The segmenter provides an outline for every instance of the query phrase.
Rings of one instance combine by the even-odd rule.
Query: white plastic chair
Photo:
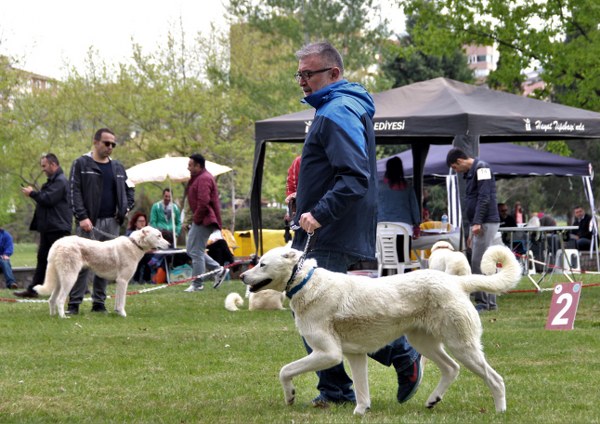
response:
[[[412,269],[421,268],[420,262],[411,260],[410,244],[409,246],[411,234],[405,226],[406,224],[395,222],[381,222],[377,224],[377,248],[378,276],[382,276],[384,269],[390,270],[396,273],[404,273],[406,269]],[[397,240],[397,235],[402,235],[403,244],[401,250],[403,254],[404,261],[401,262],[398,257]]]

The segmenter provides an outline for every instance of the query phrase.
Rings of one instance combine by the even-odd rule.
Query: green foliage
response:
[[[488,82],[490,86],[511,92],[519,92],[524,77],[522,70],[532,67],[539,69],[548,88],[543,95],[550,95],[560,103],[591,110],[600,111],[600,30],[600,8],[595,0],[573,0],[566,2],[559,0],[551,0],[540,2],[525,2],[517,0],[492,0],[484,2],[477,0],[401,0],[397,3],[402,6],[407,14],[417,17],[412,35],[418,48],[427,53],[440,54],[450,52],[467,44],[497,45],[500,56],[498,69],[490,75]]]
[[[487,360],[503,376],[507,389],[507,413],[495,414],[490,392],[481,379],[462,366],[460,376],[449,389],[442,402],[430,410],[423,405],[439,380],[439,370],[428,360],[420,388],[413,399],[400,406],[396,401],[396,376],[394,370],[369,360],[369,383],[372,401],[371,411],[361,420],[352,415],[353,406],[334,406],[327,410],[311,408],[310,401],[316,394],[314,372],[296,377],[296,404],[285,406],[278,376],[281,366],[306,355],[290,311],[248,311],[247,306],[233,314],[222,307],[225,295],[234,290],[243,296],[245,288],[238,280],[225,282],[217,291],[209,287],[200,293],[183,293],[184,284],[128,297],[127,303],[128,318],[90,313],[91,302],[84,302],[79,316],[63,320],[48,316],[48,304],[0,302],[0,329],[4,338],[3,360],[0,366],[0,391],[5,394],[1,402],[0,419],[1,423],[174,423],[369,423],[394,424],[399,422],[460,424],[473,422],[500,423],[589,423],[597,421],[600,411],[594,383],[600,379],[600,340],[597,336],[600,307],[600,290],[596,287],[583,287],[574,331],[544,331],[551,292],[509,294],[499,298],[499,311],[481,316],[484,329],[482,340]],[[524,277],[520,289],[533,289],[531,283]],[[0,298],[14,298],[9,290],[0,290]],[[106,306],[112,311],[114,299],[109,298]],[[594,276],[583,276],[585,282],[593,282]],[[133,291],[144,287],[135,285],[128,288]]]
[[[415,42],[411,34],[415,28],[417,18],[409,17],[407,21],[407,34],[401,35],[397,41],[386,43],[382,51],[382,70],[385,76],[393,81],[393,88],[439,77],[443,77],[468,83],[473,82],[473,73],[467,63],[467,59],[461,48],[455,48],[439,54],[426,54]]]
[[[375,24],[373,11],[376,3],[372,0],[331,1],[315,0],[309,3],[303,0],[272,0],[265,2],[254,2],[250,0],[234,0],[229,2],[231,14],[245,20],[265,34],[271,34],[273,42],[286,45],[290,56],[304,44],[317,41],[328,40],[338,48],[344,57],[345,67],[356,80],[369,74],[368,67],[375,62],[381,44],[389,34],[384,23]]]

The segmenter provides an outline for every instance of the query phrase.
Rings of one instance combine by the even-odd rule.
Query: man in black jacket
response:
[[[578,226],[577,230],[572,231],[571,238],[574,239],[578,250],[584,251],[590,249],[591,241],[593,237],[591,222],[592,216],[586,213],[583,207],[578,205],[573,209],[574,213],[574,217],[573,226]]]
[[[21,192],[36,202],[36,209],[29,230],[40,232],[40,241],[37,254],[37,266],[31,283],[24,291],[14,292],[15,296],[26,298],[37,298],[38,294],[33,287],[44,282],[47,265],[48,252],[55,241],[70,234],[72,229],[72,212],[68,201],[69,183],[60,166],[57,156],[52,153],[48,153],[41,157],[40,163],[42,170],[47,175],[47,182],[42,185],[41,189],[37,191],[31,186],[23,187]]]
[[[110,129],[102,128],[94,134],[92,151],[76,159],[72,165],[70,177],[70,200],[76,222],[76,232],[78,236],[102,241],[117,237],[119,233],[120,226],[126,218],[127,213],[134,207],[134,188],[128,185],[125,169],[121,163],[110,158],[110,154],[116,146],[115,135]],[[78,314],[80,305],[87,290],[88,270],[82,270],[70,294],[68,309],[66,313],[72,315]],[[101,312],[106,313],[105,305],[107,280],[94,276],[92,298],[92,312]]]
[[[470,227],[468,244],[471,248],[471,265],[473,274],[481,274],[481,259],[486,249],[494,243],[494,239],[500,226],[500,219],[497,206],[495,178],[488,163],[478,158],[474,158],[468,155],[462,149],[454,148],[447,153],[446,164],[457,173],[463,173],[466,181],[466,216]],[[490,310],[497,310],[496,295],[491,293],[481,292],[474,292],[474,296],[477,310],[481,313]]]

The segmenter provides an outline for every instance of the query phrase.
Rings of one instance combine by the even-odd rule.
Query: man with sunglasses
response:
[[[116,146],[115,135],[109,128],[98,129],[93,138],[93,144],[92,151],[81,156],[74,161],[71,168],[70,181],[70,201],[76,221],[76,234],[82,237],[102,241],[119,236],[119,229],[127,214],[134,207],[134,187],[128,185],[126,172],[123,166],[119,161],[110,159],[110,155]],[[79,307],[87,290],[88,270],[82,270],[70,294],[68,308],[65,314],[75,315],[79,313]],[[106,313],[105,301],[106,297],[107,280],[94,276],[92,298],[92,312],[99,312]]]
[[[377,177],[373,121],[375,106],[370,94],[360,84],[347,82],[343,77],[343,61],[338,51],[327,42],[309,44],[296,53],[299,65],[295,78],[304,93],[303,101],[316,109],[315,116],[305,139],[301,159],[296,199],[297,209],[293,222],[298,224],[293,243],[294,248],[304,251],[308,233],[313,233],[307,257],[316,259],[318,266],[332,271],[345,273],[350,266],[362,260],[374,260],[377,214]],[[416,393],[422,374],[419,355],[402,337],[369,356],[387,366],[394,365],[398,382],[397,401],[403,404]],[[331,403],[356,402],[351,380],[341,364],[317,373],[319,394],[312,402],[315,407],[326,408]]]

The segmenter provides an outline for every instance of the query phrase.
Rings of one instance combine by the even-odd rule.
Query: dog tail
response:
[[[47,267],[45,275],[44,284],[42,285],[38,285],[34,286],[33,290],[35,290],[38,294],[47,296],[52,294],[57,284],[57,274],[55,266],[53,262],[49,260]]]
[[[480,291],[498,294],[506,292],[516,286],[520,280],[522,275],[521,267],[513,252],[508,247],[501,245],[495,245],[488,248],[484,254],[481,263],[481,270],[486,276],[475,274],[460,277],[459,281],[465,292],[470,293]]]
[[[242,297],[237,293],[235,292],[231,292],[233,293],[228,294],[225,300],[225,308],[229,311],[239,311],[238,307],[242,307],[244,305],[244,301]]]

